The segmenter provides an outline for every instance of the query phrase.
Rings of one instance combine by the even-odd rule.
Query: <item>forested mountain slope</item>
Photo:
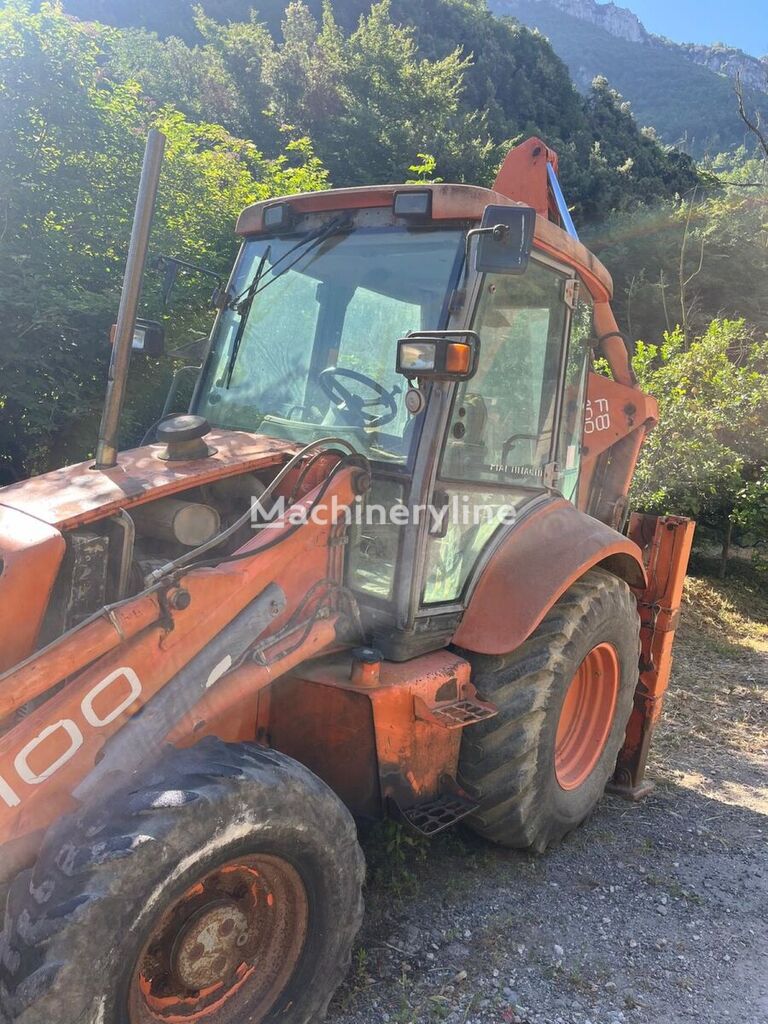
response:
[[[750,102],[768,114],[768,64],[760,93],[754,88],[760,81],[760,63],[732,50],[679,45],[647,33],[628,10],[619,24],[600,16],[608,8],[615,14],[622,9],[590,3],[567,4],[560,0],[489,0],[491,8],[500,16],[510,16],[543,33],[566,64],[577,86],[586,92],[595,76],[602,75],[630,102],[638,124],[652,126],[666,143],[682,146],[696,156],[733,149],[745,142],[745,127],[738,117],[731,73],[738,67],[747,85]],[[593,12],[597,20],[585,20]],[[579,10],[579,17],[569,12]]]
[[[563,183],[579,217],[594,218],[617,208],[686,192],[698,180],[692,163],[677,152],[667,152],[640,131],[621,102],[604,82],[583,96],[574,89],[567,69],[540,34],[491,15],[484,0],[394,0],[371,13],[371,0],[332,0],[333,23],[322,24],[322,0],[308,0],[306,6],[281,0],[263,0],[256,6],[245,0],[202,0],[209,20],[195,19],[191,4],[173,0],[160,5],[144,0],[63,0],[67,12],[131,28],[113,43],[112,71],[121,78],[136,78],[148,96],[173,104],[192,117],[216,121],[239,135],[252,138],[270,155],[280,147],[279,124],[291,124],[311,138],[335,185],[403,179],[420,151],[436,156],[438,176],[488,183],[511,140],[537,132],[561,153]],[[156,31],[160,38],[149,37],[144,30]],[[391,30],[392,23],[410,31]]]

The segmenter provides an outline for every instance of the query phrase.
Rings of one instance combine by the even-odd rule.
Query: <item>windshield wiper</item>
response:
[[[248,287],[229,303],[229,308],[237,311],[240,316],[240,321],[232,346],[227,368],[225,386],[229,389],[245,329],[255,297],[272,284],[328,238],[353,222],[347,213],[338,215],[304,235],[285,253],[271,267],[272,276],[264,285],[260,286],[266,270],[266,265],[271,249],[271,245],[267,246],[254,276]],[[298,250],[303,250],[276,274],[276,269]]]
[[[240,320],[229,357],[225,379],[225,387],[229,389],[236,362],[250,310],[261,280],[264,274],[268,258],[271,252],[271,245],[268,245],[264,251],[253,279],[241,300],[236,302],[236,310],[240,316]]]

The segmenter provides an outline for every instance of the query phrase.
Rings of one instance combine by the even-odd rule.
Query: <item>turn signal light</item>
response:
[[[470,368],[471,364],[471,349],[469,345],[465,343],[453,342],[447,345],[446,363],[445,368],[448,373],[453,374],[466,375]]]
[[[470,379],[476,371],[480,344],[480,337],[474,331],[437,331],[420,333],[414,332],[398,341],[396,371],[409,379],[419,378],[462,381]]]

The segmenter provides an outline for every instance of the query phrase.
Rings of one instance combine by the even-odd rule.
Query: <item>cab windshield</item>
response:
[[[240,296],[257,280],[252,307],[227,310],[220,318],[196,409],[215,426],[259,432],[303,443],[330,434],[344,437],[374,460],[405,463],[418,425],[405,408],[406,381],[395,372],[396,342],[409,331],[438,329],[446,324],[449,299],[463,250],[463,232],[459,227],[410,229],[406,226],[354,226],[350,221],[319,243],[297,244],[302,237],[260,238],[245,243],[235,275],[233,294]]]

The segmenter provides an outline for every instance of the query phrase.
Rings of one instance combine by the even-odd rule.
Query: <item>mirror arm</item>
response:
[[[228,306],[231,297],[224,286],[221,274],[206,267],[176,257],[160,254],[152,261],[152,267],[157,271],[166,273],[167,286],[164,290],[163,301],[166,307],[176,279],[176,273],[182,269],[214,279],[216,284],[211,301],[214,308],[222,310]]]
[[[467,233],[465,241],[465,253],[463,286],[466,290],[469,275],[471,248],[471,242],[474,237],[479,237],[485,235],[492,235],[495,240],[503,243],[508,240],[510,232],[510,226],[500,223],[490,227],[482,227],[470,229]]]
[[[487,235],[492,235],[496,241],[504,242],[508,239],[510,232],[509,225],[500,223],[493,226],[470,229],[467,233],[465,241],[465,272],[466,274],[469,263],[471,244],[472,238]]]

